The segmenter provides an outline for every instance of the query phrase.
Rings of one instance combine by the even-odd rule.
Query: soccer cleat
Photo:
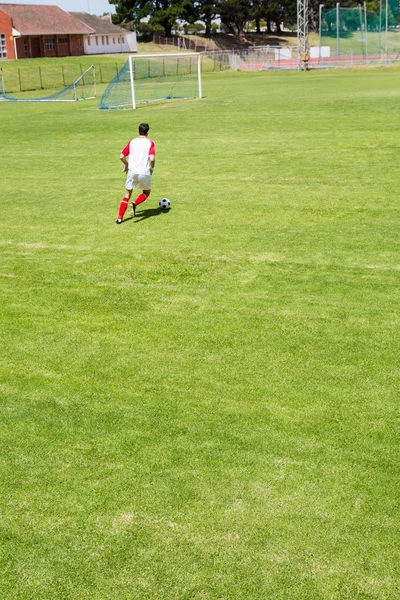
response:
[[[121,224],[122,223],[122,219],[118,218],[116,221],[116,224]]]
[[[133,217],[135,217],[136,211],[136,206],[134,202],[131,202],[131,213]]]

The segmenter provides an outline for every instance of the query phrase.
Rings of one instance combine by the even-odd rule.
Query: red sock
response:
[[[129,202],[129,198],[124,197],[120,205],[118,219],[122,219],[125,213]]]
[[[141,193],[136,199],[134,203],[135,203],[136,206],[143,202],[147,199],[147,195],[143,193]]]

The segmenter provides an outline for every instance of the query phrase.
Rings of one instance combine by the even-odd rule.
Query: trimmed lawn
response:
[[[0,292],[1,489],[0,597],[5,600],[199,600],[379,600],[399,598],[399,277],[399,69],[355,72],[212,74],[203,76],[204,99],[148,105],[135,111],[98,111],[97,101],[62,104],[0,103],[1,177]],[[138,208],[137,217],[114,225],[125,182],[118,156],[141,122],[149,122],[158,149],[151,197]],[[158,200],[166,195],[173,207],[167,214],[158,211]]]

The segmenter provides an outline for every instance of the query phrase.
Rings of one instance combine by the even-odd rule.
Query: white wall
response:
[[[311,47],[310,48],[310,58],[319,58],[319,57],[323,58],[330,57],[330,46],[320,46],[322,47],[317,46],[313,46]]]
[[[98,35],[84,36],[84,53],[89,55],[114,53],[137,52],[136,32],[128,32],[128,33],[119,35],[112,34],[104,35]]]

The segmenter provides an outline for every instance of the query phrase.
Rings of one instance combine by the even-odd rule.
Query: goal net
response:
[[[391,61],[399,60],[400,49],[399,6],[398,0],[388,0],[388,2],[360,4],[355,8],[341,7],[339,3],[334,8],[321,11],[320,36],[320,46],[330,47],[330,56],[336,58],[338,63],[345,62],[354,64],[377,61],[383,59]],[[371,7],[378,10],[366,10]]]
[[[163,100],[193,98],[202,98],[201,83],[201,55],[197,53],[170,53],[172,54],[130,55],[125,65],[117,74],[106,89],[100,100],[100,109],[135,108],[139,104]]]
[[[64,88],[52,94],[40,97],[31,97],[30,95],[26,95],[19,97],[7,94],[4,79],[0,76],[0,100],[16,102],[68,102],[91,99],[96,97],[96,83],[95,68],[92,64],[80,77]]]

